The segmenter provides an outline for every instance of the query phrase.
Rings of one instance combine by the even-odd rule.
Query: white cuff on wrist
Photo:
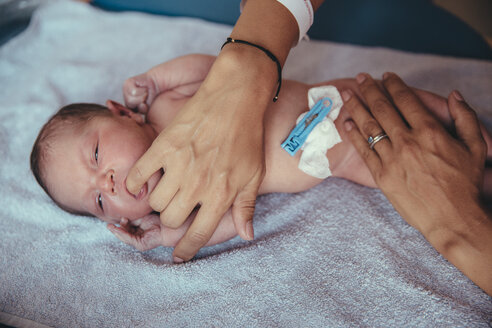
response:
[[[276,0],[289,10],[296,20],[299,27],[299,38],[298,42],[302,40],[305,36],[307,37],[306,33],[312,25],[314,20],[314,14],[312,5],[310,0]]]
[[[276,0],[280,3],[287,9],[289,10],[294,17],[298,25],[299,29],[299,38],[298,42],[304,38],[308,38],[307,32],[312,25],[314,21],[314,13],[312,5],[310,0]],[[247,0],[242,0],[240,4],[240,8],[241,12]]]

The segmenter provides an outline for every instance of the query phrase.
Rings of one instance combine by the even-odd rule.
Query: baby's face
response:
[[[79,128],[68,127],[57,136],[49,153],[46,164],[46,184],[54,199],[63,205],[76,211],[89,213],[107,222],[118,223],[122,217],[134,220],[149,214],[152,210],[148,204],[149,193],[153,190],[161,176],[161,171],[155,172],[136,197],[127,191],[126,184],[126,179],[131,167],[150,146],[156,135],[155,131],[147,124],[139,124],[130,117],[113,115],[109,117],[97,117],[84,124]]]

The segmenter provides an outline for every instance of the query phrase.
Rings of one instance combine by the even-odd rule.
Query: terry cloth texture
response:
[[[330,178],[315,188],[299,194],[274,194],[260,197],[254,219],[256,238],[251,243],[236,238],[224,244],[202,250],[194,261],[181,265],[172,265],[171,249],[161,248],[142,253],[120,242],[97,220],[68,214],[57,208],[38,186],[30,172],[28,159],[32,144],[42,124],[62,105],[73,102],[104,102],[109,98],[122,102],[121,88],[125,78],[138,74],[161,62],[189,53],[216,54],[232,27],[186,18],[172,18],[139,13],[109,13],[75,1],[55,1],[37,10],[27,30],[0,48],[0,221],[0,319],[2,323],[17,322],[59,327],[349,327],[369,326],[390,327],[488,327],[492,317],[492,299],[436,252],[417,231],[404,222],[380,192],[339,179]],[[490,118],[492,99],[492,62],[403,53],[387,49],[350,46],[326,42],[302,42],[290,55],[284,71],[285,77],[311,83],[352,76],[363,70],[379,77],[385,71],[397,71],[409,84],[444,95],[457,88],[485,118]]]

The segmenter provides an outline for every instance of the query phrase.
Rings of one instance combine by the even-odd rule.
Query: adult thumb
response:
[[[255,208],[257,192],[258,192],[258,187],[253,186],[252,184],[248,184],[243,190],[239,192],[234,201],[232,207],[232,212],[233,222],[236,230],[240,237],[246,240],[253,240],[254,236],[253,221],[253,217]]]

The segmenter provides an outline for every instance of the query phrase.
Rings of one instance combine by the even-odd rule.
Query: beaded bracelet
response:
[[[278,95],[280,91],[282,79],[282,69],[281,65],[279,61],[274,54],[267,49],[259,45],[243,40],[238,39],[234,39],[230,37],[229,36],[222,46],[221,51],[223,47],[229,43],[237,43],[244,44],[255,47],[255,48],[259,49],[265,53],[271,60],[275,62],[277,66],[278,76],[278,87],[274,99],[273,97],[273,102],[276,102],[278,99]]]

